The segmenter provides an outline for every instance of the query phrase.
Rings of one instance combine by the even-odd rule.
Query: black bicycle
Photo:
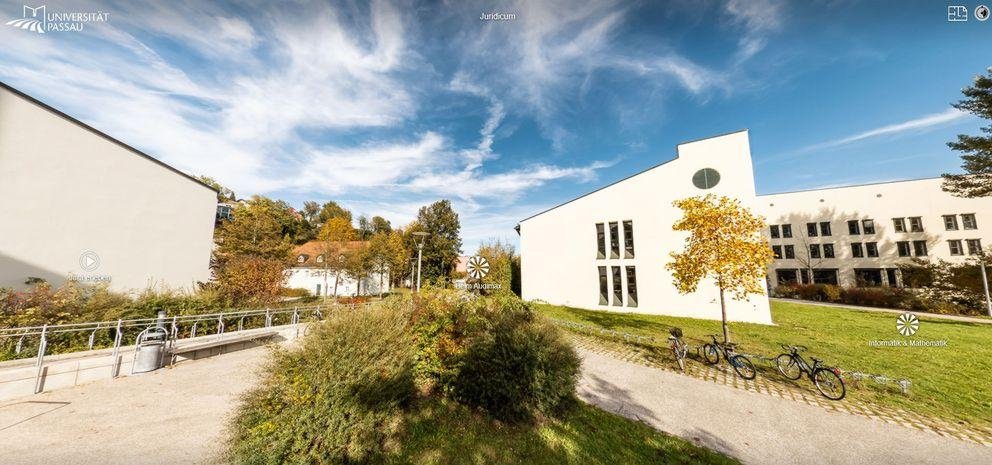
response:
[[[721,357],[721,353],[737,374],[744,379],[751,380],[756,377],[756,370],[753,364],[747,356],[735,353],[737,343],[725,343],[721,342],[717,339],[717,335],[710,335],[712,342],[704,344],[702,348],[702,354],[707,363],[714,365],[718,363]]]
[[[670,342],[670,346],[680,370],[685,372],[685,362],[688,352],[688,347],[682,338],[683,334],[681,328],[675,327],[669,330],[671,335],[668,339]]]
[[[825,366],[819,358],[811,357],[813,365],[809,365],[799,353],[809,350],[804,346],[792,346],[781,344],[782,348],[787,351],[776,358],[776,364],[780,373],[790,380],[798,380],[804,373],[813,382],[819,392],[825,397],[832,400],[841,400],[846,394],[846,388],[839,369]]]

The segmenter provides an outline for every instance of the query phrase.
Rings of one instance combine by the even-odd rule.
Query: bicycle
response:
[[[685,372],[685,362],[688,352],[688,346],[682,339],[683,334],[681,328],[675,327],[669,330],[671,335],[668,339],[677,363],[682,372]]]
[[[846,388],[839,369],[823,365],[821,360],[815,357],[811,357],[813,363],[812,367],[799,353],[809,349],[804,346],[794,346],[781,344],[782,348],[787,351],[776,358],[776,364],[780,373],[788,379],[797,380],[804,374],[813,382],[820,394],[831,400],[840,400],[846,396]]]
[[[737,343],[723,343],[717,340],[717,335],[710,335],[712,342],[704,344],[702,348],[703,356],[707,363],[714,365],[718,363],[721,357],[721,353],[740,378],[751,380],[756,377],[756,370],[753,364],[747,356],[735,353]]]

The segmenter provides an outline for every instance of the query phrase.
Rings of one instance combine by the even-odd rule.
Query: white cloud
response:
[[[728,0],[724,7],[724,12],[730,17],[732,22],[744,29],[744,33],[738,42],[737,58],[739,62],[746,60],[764,49],[767,44],[767,36],[781,29],[781,20],[785,12],[783,3],[778,0]]]

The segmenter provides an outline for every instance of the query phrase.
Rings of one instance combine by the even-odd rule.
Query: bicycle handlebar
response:
[[[809,349],[805,346],[801,345],[792,345],[780,344],[781,347],[785,350],[789,352],[795,351],[797,352],[801,352],[806,351]]]

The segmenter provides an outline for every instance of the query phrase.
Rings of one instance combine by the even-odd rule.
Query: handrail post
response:
[[[118,374],[119,366],[118,358],[119,356],[120,345],[122,341],[122,319],[118,319],[116,330],[115,340],[114,347],[112,355],[112,361],[111,378],[116,378]]]
[[[42,391],[42,380],[43,360],[47,347],[47,324],[45,324],[42,329],[40,339],[37,359],[36,364],[36,380],[34,393],[36,394]]]
[[[225,327],[224,323],[223,322],[223,314],[222,314],[218,316],[218,334],[223,334]]]
[[[265,326],[267,328],[271,326],[271,321],[272,323],[270,311],[267,307],[266,309]]]

